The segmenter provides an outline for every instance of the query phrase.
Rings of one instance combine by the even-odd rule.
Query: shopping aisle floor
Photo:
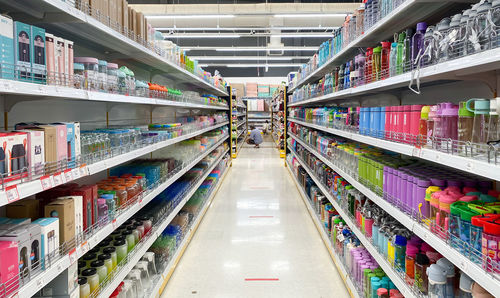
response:
[[[342,280],[322,241],[294,184],[277,151],[271,144],[266,142],[259,150],[247,146],[240,153],[204,218],[165,289],[161,297],[215,297],[220,298],[263,297],[330,297],[341,298],[349,296]],[[280,279],[278,280],[246,281],[245,279]]]

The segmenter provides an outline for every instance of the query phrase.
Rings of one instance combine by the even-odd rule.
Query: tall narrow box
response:
[[[116,20],[120,27],[122,27],[124,26],[123,19],[123,1],[121,0],[115,0],[116,10]],[[118,30],[120,33],[121,28]],[[118,29],[117,27],[116,29]]]
[[[44,132],[39,130],[21,130],[21,132],[25,132],[27,135],[27,152],[28,174],[30,175],[35,174],[39,174],[43,173],[43,165],[45,156],[44,145]]]
[[[66,196],[58,198],[58,200],[60,199],[64,200],[65,199],[72,199],[74,204],[74,212],[75,210],[74,216],[75,236],[77,237],[82,236],[83,230],[84,232],[83,225],[83,219],[84,221],[83,212],[83,196],[76,195],[72,195],[70,196]]]
[[[64,243],[73,239],[75,235],[75,224],[74,217],[75,213],[74,206],[74,202],[72,198],[67,198],[63,199],[59,199],[46,205],[45,206],[45,217],[55,217],[59,219],[59,242],[61,246]]]
[[[64,68],[65,82],[67,86],[72,87],[73,87],[73,83],[72,78],[74,71],[74,52],[73,47],[74,43],[72,41],[66,40],[65,39],[64,50],[64,60],[65,58],[64,65],[65,63]]]
[[[45,269],[45,263],[51,259],[57,257],[57,253],[59,248],[60,239],[59,241],[59,219],[55,217],[48,218],[40,218],[31,223],[36,224],[40,226],[41,240],[41,251],[42,269]]]
[[[8,297],[16,291],[19,287],[18,274],[19,276],[19,268],[17,260],[19,259],[18,254],[18,246],[17,242],[13,241],[0,241],[0,283],[6,285],[4,289],[2,294]]]
[[[129,17],[129,12],[128,1],[126,0],[122,0],[122,20],[123,24],[122,25],[124,29],[129,30],[130,30]]]
[[[79,122],[74,122],[74,126],[75,144],[75,155],[74,155],[77,159],[81,157],[81,138],[80,131],[81,131]]]
[[[35,26],[31,26],[31,34],[33,41],[31,44],[31,56],[33,77],[35,82],[45,83],[46,79],[46,48],[45,44],[46,42],[45,29],[40,28]]]
[[[94,203],[92,187],[88,186],[83,186],[79,188],[70,192],[70,195],[74,196],[78,196],[82,198],[82,228],[84,232],[94,224],[93,217]]]
[[[0,16],[0,78],[10,79],[14,78],[14,28],[13,21],[11,18],[1,15]]]
[[[14,24],[14,28],[15,40],[14,44],[15,56],[15,74],[18,79],[27,81],[31,81],[31,66],[32,68],[31,60],[31,56],[30,52],[32,39],[31,34],[31,26],[15,20]]]
[[[56,84],[59,85],[65,85],[66,83],[66,60],[65,41],[63,38],[55,37],[55,58],[56,80]]]
[[[49,33],[45,33],[46,39],[45,45],[46,49],[46,65],[47,73],[48,79],[47,77],[48,84],[54,85],[56,83],[55,78],[56,69],[55,54],[55,36]]]

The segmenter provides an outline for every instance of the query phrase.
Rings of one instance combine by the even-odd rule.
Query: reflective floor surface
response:
[[[284,165],[284,160],[279,158],[279,152],[269,143],[263,143],[260,149],[245,147],[233,162],[233,166],[185,252],[161,297],[206,297],[229,298],[254,297],[258,298],[273,297],[333,297],[337,298],[350,297],[314,225],[290,175]]]

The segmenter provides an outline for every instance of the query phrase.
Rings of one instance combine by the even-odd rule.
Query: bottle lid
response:
[[[83,260],[78,260],[78,266],[79,268],[83,268],[87,266],[87,263]]]
[[[495,116],[499,115],[500,107],[500,98],[490,99],[490,114],[491,116]],[[499,1],[500,3],[500,0]]]
[[[380,46],[373,48],[373,53],[381,53],[382,47]]]
[[[107,253],[104,253],[98,256],[98,260],[100,260],[104,261],[110,259],[111,259],[111,255]]]
[[[461,117],[473,117],[474,115],[474,113],[470,111],[466,108],[466,102],[460,102],[459,104],[459,108],[458,115]]]
[[[79,277],[78,279],[78,283],[79,285],[83,285],[87,284],[87,278],[85,277]]]
[[[406,246],[407,242],[407,240],[404,236],[396,235],[395,240],[395,244],[401,246]]]
[[[426,32],[424,36],[425,38],[432,37],[435,29],[435,26],[429,26],[426,30]]]
[[[496,222],[485,221],[483,225],[483,233],[486,234],[498,236],[500,236],[500,221],[498,220],[494,221]]]
[[[95,268],[95,267],[99,267],[104,266],[104,261],[102,260],[94,260],[96,261],[92,261],[90,265]]]
[[[443,18],[437,25],[437,30],[442,32],[448,29],[450,25],[451,20],[449,19],[451,18],[445,17],[447,18]]]
[[[496,202],[498,201],[496,197],[489,195],[485,194],[481,194],[479,197],[479,201],[480,200],[487,203],[491,203]]]
[[[74,62],[79,63],[86,64],[84,63],[94,64],[98,64],[98,60],[97,58],[87,57],[74,57]]]
[[[445,258],[442,258],[438,260],[436,264],[442,267],[446,270],[447,277],[454,277],[455,275],[455,267],[449,260]]]
[[[398,39],[398,43],[403,43],[406,37],[406,33],[405,32],[401,32],[400,34],[399,32]]]
[[[458,105],[455,105],[451,103],[443,103],[441,107],[441,113],[439,113],[443,116],[457,116],[458,114],[458,109],[459,111]]]
[[[106,254],[111,254],[115,252],[116,252],[116,248],[114,247],[107,247],[103,249],[103,253]]]
[[[97,258],[97,257],[96,253],[88,253],[83,256],[83,260],[87,261],[88,260],[92,260]]]
[[[490,10],[492,6],[488,1],[486,1],[482,3],[477,10],[478,13],[481,13],[486,12]]]
[[[380,288],[378,289],[377,290],[377,294],[379,297],[384,296],[386,296],[388,294],[388,290],[384,288]]]
[[[390,48],[391,44],[390,42],[381,42],[382,48]]]
[[[460,290],[465,291],[463,292],[471,293],[472,291],[472,285],[474,282],[468,275],[462,272],[461,273],[460,277],[459,286]]]
[[[100,66],[107,66],[107,61],[103,60],[98,60],[99,67]]]
[[[417,31],[425,31],[427,27],[427,23],[425,22],[421,22],[417,24]],[[407,30],[408,32],[408,29]]]
[[[447,274],[446,269],[437,264],[431,264],[426,270],[429,280],[429,282],[440,283],[446,283],[447,279]]]
[[[484,100],[480,99],[481,100],[470,100],[466,102],[468,103],[472,101],[474,102],[474,109],[471,109],[467,104],[467,109],[472,112],[474,112],[475,115],[480,115],[478,114],[484,115],[489,114],[490,110],[490,103],[488,100]]]
[[[421,119],[426,120],[430,117],[429,116],[430,106],[423,106],[421,110]]]
[[[125,240],[122,239],[118,240],[115,239],[114,243],[113,241],[113,246],[122,246],[126,244]]]
[[[85,277],[87,276],[91,276],[96,274],[97,272],[96,268],[88,268],[84,270],[83,270],[81,274],[81,275]]]
[[[492,4],[492,8],[495,8],[500,7],[500,0],[493,0]]]
[[[415,262],[421,265],[429,265],[430,263],[430,261],[426,254],[422,253],[417,253]]]
[[[74,67],[73,65],[74,70],[79,70],[83,71],[84,69],[84,65],[80,63],[74,63]]]
[[[114,63],[108,63],[107,65],[108,69],[118,69],[118,64]]]
[[[393,42],[392,44],[391,42],[391,48],[396,48],[398,44],[397,42]]]

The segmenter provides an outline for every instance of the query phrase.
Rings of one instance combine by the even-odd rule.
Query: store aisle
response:
[[[264,144],[262,149],[244,148],[233,162],[233,167],[223,184],[163,293],[162,297],[259,297],[333,297],[337,298],[350,297],[317,231],[291,178],[277,152],[270,144]],[[247,280],[245,279],[272,279],[270,280]]]

